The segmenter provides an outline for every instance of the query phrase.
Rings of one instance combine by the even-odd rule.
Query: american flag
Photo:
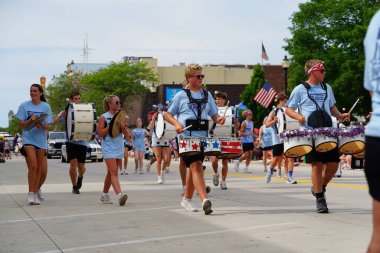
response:
[[[270,105],[274,98],[276,94],[276,92],[271,86],[268,82],[265,82],[263,86],[254,98],[255,101],[262,105],[266,108]]]
[[[269,59],[268,55],[267,54],[264,46],[262,42],[262,56],[261,54],[262,59],[268,61]]]

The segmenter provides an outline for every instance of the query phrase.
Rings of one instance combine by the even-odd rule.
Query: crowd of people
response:
[[[148,130],[143,128],[142,118],[137,119],[135,129],[131,130],[125,119],[116,124],[117,131],[113,131],[116,116],[121,110],[121,101],[117,95],[106,96],[103,101],[103,114],[98,118],[97,133],[101,141],[103,156],[107,168],[100,200],[107,205],[112,203],[109,191],[112,185],[120,206],[124,206],[129,196],[121,190],[118,174],[127,174],[128,155],[132,150],[135,161],[135,173],[143,173],[144,156],[151,150],[146,168],[147,173],[152,164],[156,163],[158,184],[164,184],[164,172],[169,167],[172,150],[180,159],[179,168],[182,184],[182,195],[181,206],[192,213],[198,210],[192,200],[196,189],[204,213],[208,215],[212,213],[212,203],[208,196],[210,188],[205,184],[203,162],[206,156],[207,140],[210,136],[209,123],[214,122],[213,131],[226,124],[226,113],[228,109],[227,94],[219,92],[213,97],[211,93],[202,88],[203,74],[201,65],[191,64],[185,68],[186,87],[176,94],[166,109],[160,108],[149,123]],[[293,178],[294,167],[299,161],[284,156],[284,140],[280,138],[276,126],[279,120],[277,114],[279,110],[300,123],[300,129],[314,129],[332,126],[328,119],[334,116],[340,121],[350,121],[350,113],[343,113],[337,108],[333,90],[330,85],[324,82],[326,72],[323,60],[312,59],[305,62],[305,72],[306,80],[294,88],[289,97],[284,94],[277,94],[277,107],[272,110],[264,120],[258,135],[255,135],[252,111],[248,109],[242,112],[243,119],[240,123],[235,110],[233,122],[229,123],[231,131],[224,138],[225,142],[241,140],[241,147],[234,147],[242,152],[240,157],[228,157],[220,155],[208,155],[212,163],[213,174],[213,184],[227,191],[228,164],[232,161],[235,171],[239,171],[239,164],[245,160],[243,171],[248,173],[255,148],[261,147],[263,151],[263,161],[266,183],[270,183],[277,166],[277,176],[286,176],[286,183],[293,184],[297,183]],[[22,103],[16,114],[22,131],[21,148],[17,145],[17,152],[24,154],[28,172],[28,187],[27,202],[31,205],[40,205],[44,199],[41,188],[47,176],[48,165],[46,156],[47,142],[47,131],[51,125],[67,120],[67,111],[63,110],[54,118],[50,107],[46,102],[43,88],[38,84],[32,84],[29,91],[31,99]],[[380,178],[376,156],[380,152],[379,113],[379,61],[375,52],[380,49],[380,11],[371,22],[365,39],[366,59],[364,87],[371,93],[373,110],[370,123],[367,125],[366,134],[365,172],[373,202],[374,231],[368,252],[380,252],[380,197],[377,183]],[[337,147],[325,153],[314,149],[304,157],[306,162],[311,165],[311,192],[315,198],[317,213],[328,213],[326,190],[329,183],[336,173],[340,162],[350,168],[351,156],[340,156]],[[67,150],[70,167],[69,171],[73,194],[80,194],[85,170],[86,140],[67,140]],[[174,127],[174,131],[178,134],[176,138],[159,137],[154,130],[158,115]],[[1,144],[1,151],[7,158],[10,154],[10,144],[6,141]],[[70,97],[70,103],[81,103],[80,94],[74,91]],[[218,170],[218,160],[222,160],[222,174],[221,181]],[[192,148],[192,152],[182,153],[186,147]],[[280,170],[284,160],[284,175]],[[269,156],[271,159],[267,168]]]

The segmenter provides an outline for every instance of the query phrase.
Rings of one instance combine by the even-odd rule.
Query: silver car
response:
[[[87,148],[86,160],[90,160],[93,162],[98,162],[96,161],[102,162],[103,160],[102,151],[102,147],[94,140],[90,140],[92,141],[88,141]],[[64,162],[69,163],[68,158],[67,160],[66,144],[62,145],[61,150],[62,155],[61,156],[61,161]]]

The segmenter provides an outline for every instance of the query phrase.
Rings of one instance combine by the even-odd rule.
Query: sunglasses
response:
[[[251,115],[252,115],[252,113],[247,113],[244,115],[248,115],[246,116]]]
[[[193,76],[191,77],[196,77],[198,79],[204,79],[205,75],[195,75],[197,76]]]
[[[113,102],[116,104],[114,105],[119,105],[121,103],[118,101]]]

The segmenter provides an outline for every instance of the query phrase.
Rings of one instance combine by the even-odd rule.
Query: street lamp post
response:
[[[288,70],[290,66],[290,61],[287,57],[287,56],[286,54],[283,60],[282,59],[281,65],[284,70],[285,74],[285,95],[287,94],[288,78]]]

